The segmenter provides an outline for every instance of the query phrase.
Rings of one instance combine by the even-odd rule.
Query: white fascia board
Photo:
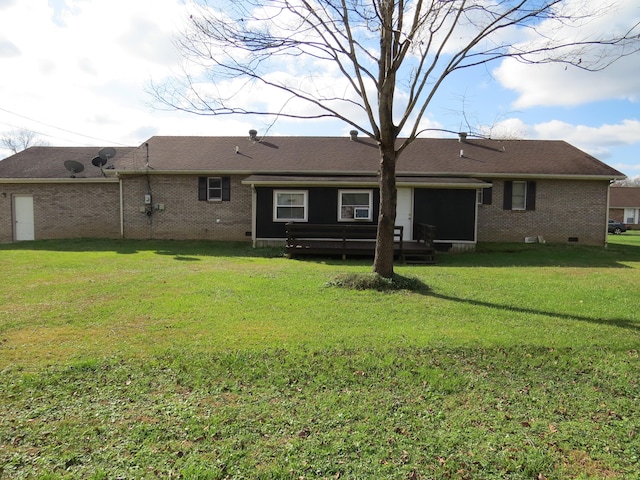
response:
[[[248,185],[254,186],[284,187],[305,187],[309,186],[350,187],[377,187],[379,182],[365,182],[343,181],[329,181],[325,180],[323,181],[302,181],[298,182],[286,181],[242,181],[241,183]]]
[[[294,172],[288,171],[266,171],[244,170],[157,170],[151,168],[143,170],[111,170],[116,176],[135,175],[186,175],[209,176],[234,175],[267,175],[271,176],[286,175],[307,176],[377,176],[376,172],[346,171],[348,172],[324,171],[298,171]]]
[[[0,184],[80,184],[113,183],[117,183],[120,181],[116,178],[0,178]]]
[[[542,174],[520,173],[515,172],[509,173],[488,173],[484,172],[480,173],[439,173],[433,174],[433,176],[450,177],[464,177],[480,179],[486,178],[495,179],[511,179],[518,178],[536,180],[583,180],[602,181],[621,180],[627,178],[626,176],[584,175],[568,174]],[[403,172],[402,176],[418,175],[416,174],[404,174]]]

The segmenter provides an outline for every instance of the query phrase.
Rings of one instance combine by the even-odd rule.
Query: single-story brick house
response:
[[[640,187],[624,187],[612,186],[610,192],[610,197],[609,218],[626,224],[629,229],[640,229]]]
[[[85,237],[148,239],[197,239],[251,241],[256,245],[283,243],[286,223],[292,221],[331,224],[342,222],[376,223],[379,195],[376,178],[379,162],[377,143],[354,134],[344,137],[274,137],[259,139],[253,130],[247,137],[153,137],[139,147],[120,148],[105,166],[95,165],[98,148],[32,147],[0,162],[0,241]],[[406,239],[413,238],[414,224],[425,223],[436,226],[436,241],[442,248],[471,249],[478,242],[521,242],[533,238],[555,243],[605,245],[610,183],[625,175],[563,141],[467,139],[463,136],[449,139],[418,139],[403,152],[397,167],[398,198],[397,224],[403,225]]]

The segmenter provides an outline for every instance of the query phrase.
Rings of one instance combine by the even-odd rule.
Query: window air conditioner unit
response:
[[[370,211],[369,207],[357,207],[359,208],[354,208],[354,219],[369,219],[370,217],[369,213]]]

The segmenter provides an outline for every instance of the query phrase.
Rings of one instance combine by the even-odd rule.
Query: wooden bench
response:
[[[373,256],[375,252],[375,242],[377,231],[377,225],[348,224],[327,224],[287,223],[286,232],[287,237],[285,250],[289,258],[301,255],[341,255],[344,260],[347,255]],[[402,262],[417,264],[435,264],[435,227],[427,224],[415,224],[414,229],[415,240],[409,241],[403,240],[404,230],[402,226],[394,226],[394,255]]]
[[[286,228],[286,241],[285,250],[289,258],[301,255],[341,255],[344,260],[347,255],[374,255],[376,242],[377,225],[364,224],[327,224],[287,223]],[[404,260],[403,226],[394,226],[394,250],[400,261]]]

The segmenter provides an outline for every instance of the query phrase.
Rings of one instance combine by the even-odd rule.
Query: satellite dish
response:
[[[65,168],[70,172],[74,174],[82,172],[84,170],[84,166],[82,163],[72,160],[68,160],[64,162],[64,164]]]
[[[105,160],[105,163],[116,155],[116,151],[114,148],[110,147],[105,147],[98,152],[98,156],[102,159]]]
[[[92,164],[97,167],[101,167],[105,165],[107,163],[107,159],[105,159],[99,156],[98,156],[94,158],[93,157]]]

